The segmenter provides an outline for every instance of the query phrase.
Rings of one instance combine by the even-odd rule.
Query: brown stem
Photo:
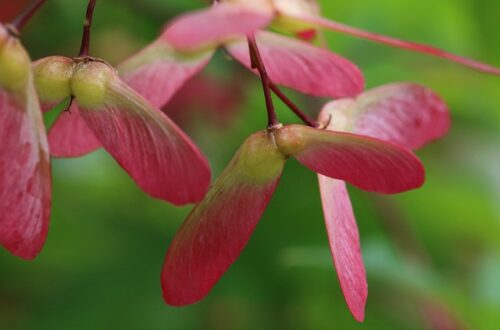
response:
[[[290,99],[286,95],[267,75],[267,79],[269,82],[269,87],[274,94],[280,98],[284,102],[303,122],[309,126],[317,128],[320,126],[318,122],[306,114]],[[252,68],[257,68],[255,56],[253,54],[252,47],[249,43],[251,62]],[[231,53],[226,52],[228,56],[232,57]],[[259,73],[260,75],[260,70]]]
[[[46,2],[46,0],[36,0],[38,1],[33,1],[32,4],[25,9],[10,25],[14,30],[15,28],[16,33],[19,33],[30,20]]]
[[[90,40],[91,30],[93,19],[94,11],[96,3],[96,0],[89,0],[84,25],[82,41],[80,50],[79,55],[81,57],[87,56],[89,55],[90,45]]]
[[[291,100],[285,95],[283,91],[281,91],[277,85],[275,85],[271,80],[270,85],[270,87],[273,92],[307,125],[315,128],[319,127],[319,123],[315,120],[306,114]]]
[[[72,94],[69,101],[69,102],[63,111],[64,112],[69,112],[67,113],[71,114],[71,108],[74,102],[75,98]]]
[[[268,128],[273,128],[279,125],[272,99],[271,90],[271,83],[261,56],[254,36],[249,36],[248,41],[251,61],[252,63],[252,68],[257,69],[260,75],[262,83],[266,104],[267,113],[268,117]]]

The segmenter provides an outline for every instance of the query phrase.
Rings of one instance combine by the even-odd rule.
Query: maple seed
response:
[[[60,56],[53,56],[41,60],[35,63],[34,69],[35,75],[34,74],[35,85],[41,101],[44,103],[51,102],[58,102],[70,96],[74,96],[80,107],[86,109],[94,109],[104,104],[108,84],[115,75],[114,69],[101,61],[95,60],[88,58],[81,58],[72,59]]]
[[[285,159],[286,159],[279,151],[273,141],[275,137],[271,136],[275,132],[269,132],[259,132],[251,136],[240,149],[238,156],[234,157],[239,160],[240,164],[239,165],[240,175],[250,180],[251,183],[256,184],[262,184],[277,177],[281,173]]]
[[[276,135],[276,143],[280,151],[284,156],[289,157],[294,155],[303,150],[306,146],[305,138],[300,130],[294,130],[289,127],[291,126],[285,126],[281,129],[280,129]]]
[[[34,67],[34,79],[36,88],[39,95],[39,98],[45,102],[58,102],[70,96],[71,94],[71,90],[70,83],[74,68],[74,62],[69,58],[61,56],[54,56],[37,61]]]
[[[103,104],[106,97],[107,85],[114,75],[114,70],[104,63],[95,61],[78,63],[77,62],[71,83],[71,90],[80,107],[87,109],[93,109],[97,108]]]
[[[29,77],[31,64],[29,57],[24,49],[16,38],[7,37],[0,41],[0,86],[10,90],[18,90],[24,87]]]
[[[7,34],[5,29],[0,23],[0,197],[0,244],[13,254],[25,259],[33,259],[41,250],[45,241],[50,219],[51,192],[50,171],[50,165],[47,142],[43,120],[32,79],[31,66],[31,61],[28,54],[18,39]]]

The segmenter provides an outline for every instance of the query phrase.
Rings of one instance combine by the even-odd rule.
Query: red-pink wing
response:
[[[120,65],[117,68],[122,79],[130,86],[150,102],[154,106],[158,108],[165,106],[175,93],[191,78],[205,67],[210,60],[214,52],[213,49],[204,50],[187,54],[175,51],[165,38],[166,31],[162,36],[144,49],[131,57]]]
[[[51,156],[64,158],[67,157],[80,157],[92,152],[100,148],[101,144],[87,125],[80,115],[80,111],[76,102],[73,102],[69,110],[62,112],[50,130],[48,138],[50,147]]]
[[[28,84],[26,89],[20,92],[10,92],[0,88],[0,234],[0,243],[12,253],[24,259],[33,259],[41,250],[45,242],[49,225],[51,201],[51,171],[45,130],[40,109],[34,88]]]
[[[364,79],[362,73],[354,64],[340,56],[325,49],[319,48],[305,42],[269,32],[259,32],[256,36],[256,40],[267,71],[273,82],[292,88],[304,93],[316,96],[333,98],[355,96],[362,92],[364,88]],[[233,57],[249,68],[251,68],[251,64],[248,47],[245,39],[228,44],[227,48]]]
[[[261,8],[251,4],[222,2],[214,6],[184,15],[173,21],[167,28],[164,34],[165,40],[176,49],[183,50],[190,50],[208,47],[215,47],[232,38],[244,36],[251,34],[269,24],[274,18],[274,10],[269,6],[265,5]]]
[[[145,192],[156,198],[163,199],[177,205],[197,202],[202,199],[208,188],[210,181],[210,168],[206,159],[185,133],[178,127],[164,114],[159,110],[151,106],[148,102],[115,76],[109,84],[106,99],[103,105],[95,109],[85,109],[80,106],[80,115],[106,150],[114,157],[121,166]]]
[[[406,41],[395,38],[382,35],[352,27],[344,24],[329,20],[316,16],[309,16],[304,15],[295,17],[305,22],[312,23],[325,28],[331,30],[357,37],[399,48],[422,53],[450,60],[479,71],[500,76],[500,68],[476,61],[469,58],[456,55],[432,46]]]
[[[331,251],[342,290],[349,308],[357,321],[362,322],[364,319],[365,307],[368,291],[365,269],[362,258],[358,229],[351,203],[345,184],[345,182],[318,175],[324,215]]]
[[[391,194],[418,188],[424,183],[425,177],[424,169],[420,161],[410,150],[394,144],[365,136],[316,129],[300,125],[289,125],[280,130],[277,140],[279,146],[283,153],[294,157],[305,166],[318,173],[329,177],[346,181],[362,189],[369,191]]]
[[[162,274],[162,283],[164,298],[168,304],[178,306],[195,303],[204,297],[237,258],[247,243],[272,196],[281,174],[285,159],[276,149],[269,137],[262,133],[257,133],[248,139],[222,174],[215,182],[202,202],[195,207],[177,233],[167,253]]]
[[[320,120],[324,122],[330,122],[329,128],[333,130],[341,130],[368,136],[395,143],[411,149],[417,149],[429,142],[441,137],[448,132],[450,125],[450,116],[446,104],[433,92],[427,88],[416,84],[406,83],[395,83],[386,85],[367,91],[355,99],[339,100],[328,103],[323,109],[320,115]],[[345,127],[339,127],[340,123]]]

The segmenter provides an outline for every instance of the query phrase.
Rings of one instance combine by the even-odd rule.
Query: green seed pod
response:
[[[275,130],[275,140],[277,145],[279,149],[282,154],[288,157],[292,156],[301,151],[305,148],[307,143],[302,126],[298,125],[288,125]]]
[[[17,38],[3,35],[0,32],[0,87],[11,90],[20,90],[25,86],[30,76],[31,62],[28,54]]]
[[[274,142],[273,132],[264,131],[256,133],[249,137],[240,148],[238,152],[233,159],[233,163],[234,169],[237,169],[239,177],[243,177],[247,179],[249,183],[260,184],[274,179],[280,175],[286,159],[279,151]]]
[[[275,7],[279,14],[273,22],[272,27],[280,31],[293,34],[308,30],[314,29],[318,28],[313,24],[304,22],[298,19],[294,18],[295,16],[308,15],[314,16],[319,14],[319,7],[315,1],[305,0],[273,0],[274,7]]]
[[[82,108],[89,109],[93,109],[103,105],[108,88],[108,84],[116,75],[113,69],[105,63],[97,61],[85,61],[76,64],[74,73],[71,82],[71,89],[76,101]]]
[[[42,102],[58,103],[71,95],[71,78],[73,74],[74,66],[74,61],[70,58],[59,56],[51,56],[38,61],[34,65],[34,81],[39,97]]]

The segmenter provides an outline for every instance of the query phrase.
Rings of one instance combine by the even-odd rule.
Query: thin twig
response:
[[[16,33],[19,33],[30,20],[37,12],[46,2],[46,0],[36,0],[38,1],[33,1],[31,5],[26,8],[10,25],[11,27],[15,29]]]
[[[87,9],[85,21],[81,46],[79,54],[80,57],[84,57],[89,55],[90,47],[90,40],[91,30],[93,19],[94,11],[96,3],[96,0],[90,0]]]
[[[248,39],[249,48],[252,65],[253,68],[258,70],[261,78],[264,94],[266,103],[266,107],[268,116],[268,128],[273,128],[278,126],[279,124],[273,103],[272,99],[270,81],[269,77],[266,70],[261,56],[254,36],[249,36]]]
[[[317,128],[318,126],[319,128],[319,123],[315,120],[302,111],[293,101],[288,98],[280,88],[271,81],[270,83],[270,87],[273,92],[300,118],[303,122],[309,126]]]
[[[269,89],[270,88],[272,92],[282,100],[288,108],[298,116],[303,122],[309,126],[317,128],[320,126],[318,122],[306,114],[290,99],[286,95],[268,76],[269,85]],[[256,70],[257,66],[256,60],[254,57],[250,46],[250,51],[251,67]],[[226,50],[226,54],[230,57],[234,59],[230,52]]]

